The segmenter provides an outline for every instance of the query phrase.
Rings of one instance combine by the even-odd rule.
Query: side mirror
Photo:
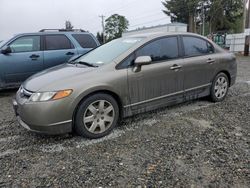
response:
[[[137,57],[134,63],[135,65],[139,66],[151,64],[152,60],[150,56],[141,56]]]
[[[152,60],[153,59],[149,56],[140,56],[138,57],[137,57],[134,63],[135,67],[134,65],[133,71],[136,72],[140,72],[141,70],[142,65],[146,65],[151,64]]]
[[[12,52],[11,48],[9,46],[7,46],[5,47],[1,50],[2,55],[3,54],[8,54]]]

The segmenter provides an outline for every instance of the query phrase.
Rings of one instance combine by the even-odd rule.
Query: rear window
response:
[[[80,45],[83,48],[96,48],[97,46],[96,42],[90,35],[86,34],[74,34],[72,35]]]
[[[70,49],[74,48],[70,40],[64,35],[48,35],[46,36],[45,37],[45,49],[48,50],[55,50]]]
[[[185,36],[183,38],[184,49],[185,51],[185,56],[190,57],[205,55],[209,54],[214,52],[213,46],[207,41],[203,39],[195,37]]]

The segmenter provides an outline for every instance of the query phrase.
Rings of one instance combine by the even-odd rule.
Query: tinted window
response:
[[[178,57],[178,46],[177,37],[167,37],[169,38],[165,38],[159,39],[148,44],[136,52],[136,57],[143,56],[151,56],[153,62],[160,61],[168,60],[173,59]]]
[[[208,42],[206,40],[195,37],[183,37],[184,48],[185,52],[185,56],[196,56],[205,55],[211,53],[213,53],[213,46]]]
[[[96,42],[95,41],[90,35],[86,34],[73,34],[72,36],[75,38],[82,48],[96,48],[97,46]]]
[[[45,49],[48,50],[54,50],[69,49],[73,48],[73,46],[70,40],[64,35],[47,35],[49,36],[45,36]]]
[[[26,37],[21,37],[17,39],[9,45],[13,53],[18,52],[24,52],[39,51],[40,49],[40,37],[38,36],[24,36]]]

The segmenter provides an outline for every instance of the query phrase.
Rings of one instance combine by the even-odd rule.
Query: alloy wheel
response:
[[[86,109],[84,113],[83,120],[84,125],[89,132],[95,134],[99,134],[104,132],[109,129],[113,122],[115,117],[115,112],[114,108],[111,103],[105,100],[99,100],[90,104]]]
[[[226,78],[222,76],[220,77],[216,80],[214,89],[215,91],[215,95],[218,99],[222,99],[227,93],[228,87],[228,82]]]

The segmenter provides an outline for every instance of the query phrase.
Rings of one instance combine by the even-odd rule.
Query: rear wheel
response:
[[[224,100],[228,92],[229,86],[229,80],[226,74],[222,73],[219,73],[215,78],[212,85],[211,90],[211,100],[214,102],[220,102]]]
[[[90,138],[99,138],[108,135],[113,129],[116,125],[118,121],[119,117],[119,108],[117,103],[115,99],[111,96],[107,94],[103,93],[99,93],[91,96],[82,101],[76,113],[75,120],[75,130],[79,135]]]

